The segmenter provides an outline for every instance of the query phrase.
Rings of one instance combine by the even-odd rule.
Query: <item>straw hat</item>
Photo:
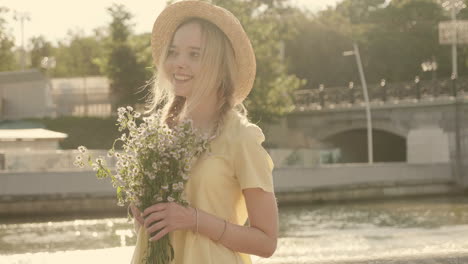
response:
[[[157,67],[161,58],[162,48],[169,44],[175,31],[181,23],[190,18],[200,18],[211,22],[224,32],[227,37],[230,41],[235,54],[235,58],[239,72],[238,76],[237,85],[234,90],[234,103],[239,105],[247,96],[252,88],[256,72],[256,62],[254,52],[249,39],[238,19],[232,13],[225,9],[206,2],[198,1],[180,1],[166,7],[157,18],[154,24],[151,39],[153,60]]]

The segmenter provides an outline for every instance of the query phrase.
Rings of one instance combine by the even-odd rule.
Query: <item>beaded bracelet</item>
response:
[[[219,242],[223,236],[226,230],[227,225],[227,221],[223,219],[224,223],[224,228],[222,233],[220,237],[216,240],[213,242]]]

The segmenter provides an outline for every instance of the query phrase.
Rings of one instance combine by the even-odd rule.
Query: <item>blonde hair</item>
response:
[[[246,119],[247,111],[242,103],[238,104],[234,106],[234,91],[236,84],[238,70],[233,49],[229,40],[219,28],[210,22],[199,18],[190,18],[180,24],[177,29],[184,25],[191,23],[196,23],[200,25],[204,45],[201,52],[201,69],[199,75],[195,78],[190,100],[186,103],[186,98],[181,96],[176,96],[173,92],[171,83],[163,68],[171,42],[165,47],[163,47],[161,59],[157,66],[158,70],[155,75],[153,88],[150,93],[150,98],[147,102],[146,108],[150,108],[143,114],[148,114],[162,108],[163,117],[162,119],[170,126],[174,125],[197,107],[209,93],[216,92],[217,100],[216,112],[218,111],[216,123],[216,133],[218,133],[224,120],[225,115],[229,110],[233,109]]]

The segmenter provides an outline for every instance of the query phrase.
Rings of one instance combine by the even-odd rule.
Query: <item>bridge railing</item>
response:
[[[391,103],[400,102],[410,102],[431,101],[439,99],[453,98],[456,96],[460,96],[464,97],[468,95],[468,78],[464,77],[456,79],[420,80],[416,77],[413,82],[404,82],[388,83],[384,80],[377,84],[368,85],[369,100],[372,102]],[[363,92],[360,85],[355,85],[351,82],[347,87],[325,87],[321,84],[319,88],[311,89],[303,89],[295,91],[294,97],[296,109],[301,110],[310,110],[345,106],[360,105],[364,100]]]

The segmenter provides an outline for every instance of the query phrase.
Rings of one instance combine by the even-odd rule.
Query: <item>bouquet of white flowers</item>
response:
[[[162,116],[161,111],[147,117],[142,117],[143,121],[138,127],[135,121],[142,115],[138,112],[134,112],[132,107],[128,106],[126,108],[122,107],[118,109],[118,118],[119,132],[128,129],[130,135],[123,133],[121,137],[116,139],[112,147],[108,152],[107,156],[117,158],[115,169],[116,173],[111,172],[102,156],[94,161],[85,146],[78,147],[79,152],[73,164],[83,169],[85,159],[96,172],[98,178],[110,178],[117,193],[118,205],[122,206],[133,202],[141,211],[158,202],[177,202],[184,206],[188,206],[184,191],[184,185],[188,179],[188,173],[198,156],[208,148],[208,136],[200,134],[192,125],[191,119],[178,124],[171,128],[161,121]],[[149,243],[144,263],[168,264],[174,257],[174,251],[167,235],[160,239]],[[118,140],[123,142],[123,153],[115,152],[115,144]]]

